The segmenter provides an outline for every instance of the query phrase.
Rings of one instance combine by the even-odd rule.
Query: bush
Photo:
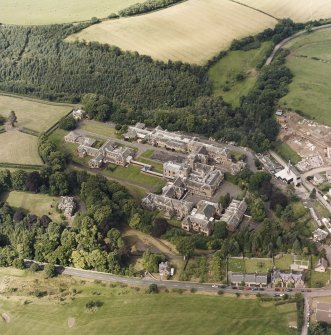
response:
[[[51,278],[56,276],[57,275],[56,268],[54,264],[49,263],[45,265],[44,269],[45,277],[47,278]]]
[[[150,284],[146,292],[146,293],[150,294],[154,294],[159,293],[159,290],[157,284]]]
[[[14,260],[12,264],[15,268],[23,270],[24,268],[25,270],[25,264],[23,259],[21,258],[18,258],[14,259]]]
[[[95,300],[91,300],[87,302],[85,306],[88,310],[95,310],[101,307],[104,304],[100,301]]]

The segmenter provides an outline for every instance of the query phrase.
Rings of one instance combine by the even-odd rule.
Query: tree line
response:
[[[119,15],[122,16],[126,17],[127,16],[131,16],[145,13],[153,11],[159,9],[164,8],[182,1],[184,0],[148,0],[146,1],[141,3],[137,3],[119,11]]]

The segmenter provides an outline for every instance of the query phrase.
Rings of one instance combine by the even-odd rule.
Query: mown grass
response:
[[[263,259],[257,258],[247,258],[243,259],[233,258],[229,258],[228,261],[228,271],[237,272],[256,273],[254,272],[261,273],[266,273],[271,269],[273,265],[272,263],[272,259],[268,258]]]
[[[234,106],[239,106],[240,101],[240,97],[247,95],[248,93],[253,87],[256,81],[257,75],[256,66],[264,59],[267,52],[271,45],[271,42],[264,42],[260,48],[247,51],[230,51],[225,57],[221,59],[214,65],[210,69],[208,73],[210,79],[211,79],[214,95],[222,96],[226,102],[230,103]],[[237,75],[244,75],[244,80],[238,80]]]
[[[289,92],[280,102],[282,106],[300,111],[308,117],[326,125],[331,126],[330,100],[331,84],[329,79],[331,75],[331,46],[330,42],[331,38],[331,29],[324,30],[315,32],[301,36],[294,40],[285,47],[291,51],[286,64],[294,75],[293,81],[289,86]]]
[[[80,125],[80,129],[93,133],[113,138],[119,138],[113,125],[109,123],[105,123],[92,120],[84,120]]]
[[[0,334],[12,335],[23,334],[28,329],[30,334],[62,334],[98,334],[127,335],[132,334],[139,335],[160,334],[164,335],[183,334],[198,335],[202,334],[215,335],[235,335],[240,334],[251,335],[283,335],[292,334],[288,327],[288,315],[295,313],[295,304],[288,305],[286,309],[278,307],[271,303],[262,303],[257,300],[186,293],[182,294],[174,293],[145,294],[143,289],[126,288],[110,284],[83,282],[70,278],[61,277],[49,280],[42,279],[41,275],[25,276],[16,275],[12,277],[6,276],[8,287],[5,295],[9,298],[0,300],[0,313],[6,313],[10,318],[10,322],[0,322]],[[85,306],[87,301],[96,300],[103,304],[96,311],[88,311]],[[37,290],[46,291],[46,296],[39,299],[28,293]],[[74,325],[69,330],[68,323],[68,318],[74,318]],[[9,287],[16,287],[17,291],[11,294]],[[30,303],[24,304],[24,300]]]
[[[25,192],[11,191],[13,192],[7,193],[2,195],[1,200],[5,201],[12,207],[25,209],[29,214],[34,214],[40,217],[43,215],[47,215],[54,221],[60,221],[60,213],[55,210],[58,204],[58,197],[52,197],[48,195],[44,194],[36,194]]]
[[[73,108],[69,106],[53,105],[52,103],[46,102],[39,100],[28,100],[23,98],[7,96],[0,95],[0,115],[1,115],[7,118],[11,110],[15,111],[17,118],[17,127],[22,127],[30,129],[36,132],[42,132],[47,130],[66,114]]]
[[[4,163],[27,164],[34,164],[39,165],[43,163],[38,153],[38,139],[37,137],[20,132],[17,130],[11,130],[0,134],[0,162]]]
[[[165,181],[163,179],[146,174],[141,171],[141,167],[130,165],[126,167],[117,166],[110,163],[105,171],[105,175],[108,175],[113,178],[118,178],[120,183],[120,180],[124,180],[138,186],[144,187],[151,188],[155,190],[158,190],[165,185]]]
[[[290,266],[293,262],[293,256],[289,254],[284,254],[282,255],[278,255],[274,260],[276,268],[282,270],[289,270]]]

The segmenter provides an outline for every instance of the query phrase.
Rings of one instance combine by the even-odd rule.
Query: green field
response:
[[[215,335],[235,335],[239,334],[252,335],[288,335],[293,334],[288,327],[291,318],[295,317],[295,305],[276,306],[272,303],[262,303],[254,299],[238,298],[186,293],[182,294],[172,293],[146,294],[143,288],[138,289],[126,287],[122,288],[118,285],[84,282],[67,277],[62,277],[46,280],[39,275],[25,275],[23,271],[7,269],[0,269],[0,280],[6,278],[5,285],[5,295],[0,296],[0,313],[9,321],[0,323],[0,333],[4,335],[16,335],[26,333],[32,334],[55,335],[59,334],[100,335],[106,334],[119,335],[152,335],[156,334],[169,335],[177,334],[198,335],[202,334]],[[103,305],[94,311],[88,311],[85,306],[87,302],[92,300],[100,301]],[[32,293],[37,291],[45,292],[46,296],[37,299]],[[12,292],[12,288],[16,288],[16,292]]]
[[[58,198],[49,196],[45,194],[35,194],[24,192],[11,191],[13,192],[5,194],[1,197],[1,200],[5,201],[12,207],[25,209],[28,213],[36,215],[40,217],[43,215],[47,215],[54,221],[60,221],[60,213],[57,212],[55,208],[56,208],[58,202]]]
[[[4,163],[27,164],[34,164],[38,165],[43,163],[38,153],[38,138],[34,136],[26,134],[14,129],[0,134],[0,162]]]
[[[84,120],[84,121],[80,123],[79,128],[86,131],[104,136],[115,138],[120,138],[118,137],[120,136],[116,135],[116,131],[113,124],[100,122],[92,120]]]
[[[243,259],[235,258],[229,258],[228,261],[228,271],[237,272],[255,273],[253,272],[262,273],[266,273],[271,269],[272,269],[273,264],[272,263],[272,259],[268,258],[263,259],[259,258],[247,258]]]
[[[277,269],[284,270],[289,270],[290,266],[293,262],[293,256],[289,254],[284,254],[282,255],[277,255],[275,258],[275,265]]]
[[[225,57],[221,59],[214,65],[210,69],[208,73],[210,79],[212,83],[214,95],[222,96],[226,102],[230,103],[234,106],[239,106],[241,96],[247,95],[254,85],[256,81],[257,73],[256,66],[264,59],[267,52],[271,45],[270,41],[262,44],[260,48],[247,51],[230,51]],[[243,75],[244,79],[242,80],[238,80],[237,75]]]
[[[59,0],[55,1],[51,0],[1,0],[0,22],[10,24],[19,24],[28,25],[35,24],[39,25],[43,24],[75,22],[76,21],[88,20],[92,17],[104,18],[111,14],[138,2],[142,2],[139,0],[99,0],[96,2],[88,0]]]
[[[331,126],[331,114],[330,110],[331,94],[331,85],[330,81],[331,71],[331,28],[319,31],[301,36],[287,44],[286,48],[290,50],[290,54],[287,59],[287,65],[294,75],[293,81],[289,86],[290,93],[280,100],[280,104],[285,107],[289,107],[294,110],[298,110],[302,112],[307,116],[321,123]]]
[[[113,178],[118,178],[119,182],[123,180],[138,186],[144,187],[148,189],[156,191],[165,185],[165,181],[163,179],[149,175],[145,174],[146,173],[141,172],[141,167],[130,165],[126,167],[117,166],[109,164],[107,169],[105,171],[104,175],[109,176]]]
[[[292,164],[296,164],[303,159],[288,145],[284,142],[279,142],[275,144],[275,151],[287,162],[290,160]]]
[[[72,107],[68,105],[58,105],[38,100],[31,100],[23,98],[16,97],[12,97],[0,95],[0,115],[7,117],[12,109],[14,111],[17,117],[17,121],[16,127],[22,127],[30,129],[34,131],[39,132],[45,131],[57,122],[60,118],[69,113]]]

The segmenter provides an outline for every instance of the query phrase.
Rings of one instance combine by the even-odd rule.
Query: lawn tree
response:
[[[192,256],[194,251],[195,247],[194,241],[189,237],[182,237],[177,240],[176,247],[179,253],[183,255],[184,257],[188,257]]]
[[[11,124],[12,127],[15,127],[15,123],[17,123],[17,117],[14,111],[10,111],[10,113],[7,120],[8,123]]]

